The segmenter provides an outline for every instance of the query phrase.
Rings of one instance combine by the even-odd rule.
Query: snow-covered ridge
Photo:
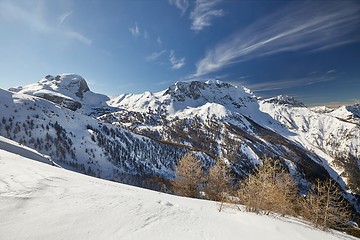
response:
[[[242,87],[234,86],[228,83],[222,82],[218,80],[209,80],[205,82],[198,81],[184,82],[178,82],[172,85],[168,88],[164,94],[167,94],[179,101],[185,101],[191,99],[195,100],[200,99],[210,102],[225,104],[232,104],[236,106],[236,107],[240,107],[242,105],[240,103],[244,101],[244,99],[253,99],[255,95],[253,95],[248,92]]]
[[[189,108],[197,109],[209,103],[213,103],[222,105],[228,109],[240,109],[248,104],[255,103],[256,99],[254,95],[246,89],[239,87],[217,80],[203,82],[199,81],[185,82],[177,82],[164,91],[154,93],[146,92],[142,94],[124,94],[111,99],[108,103],[111,106],[138,112],[155,112],[160,114],[164,114],[168,116],[178,114],[183,115],[181,112],[187,109],[187,113]]]
[[[360,120],[360,104],[353,104],[355,105],[351,105],[346,107],[348,111],[352,112],[354,117],[357,118],[359,118]]]
[[[96,116],[112,109],[105,103],[110,99],[105,95],[99,94],[92,92],[84,78],[75,74],[61,74],[56,76],[48,75],[36,83],[16,88],[9,88],[10,91],[44,98],[48,100],[75,111],[88,115],[94,115]]]
[[[73,74],[62,74],[56,76],[48,75],[36,83],[24,86],[23,88],[22,86],[15,88],[10,88],[9,90],[14,92],[18,92],[31,95],[40,96],[47,93],[53,93],[53,94],[57,93],[59,96],[71,99],[82,99],[84,94],[90,90],[85,80],[81,76]]]
[[[284,95],[280,95],[272,98],[266,99],[265,98],[264,102],[272,103],[275,104],[286,105],[294,107],[304,107],[306,106],[302,103],[296,100],[292,97]]]
[[[356,123],[360,125],[360,104],[353,104],[355,105],[346,106],[342,106],[330,112],[330,116],[331,115],[338,118],[343,120],[352,122]]]
[[[144,239],[148,240],[207,239],[211,240],[225,239],[230,240],[239,238],[258,240],[268,239],[285,240],[321,239],[334,240],[350,240],[355,238],[336,231],[324,232],[314,228],[297,219],[258,215],[228,208],[218,213],[218,206],[215,202],[179,197],[94,178],[54,167],[27,159],[0,149],[0,171],[1,175],[0,188],[0,235],[2,240],[35,239],[89,239]]]

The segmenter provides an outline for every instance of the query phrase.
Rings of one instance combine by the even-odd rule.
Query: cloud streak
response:
[[[250,84],[243,83],[245,84],[243,84],[254,92],[272,91],[274,90],[289,89],[302,86],[306,86],[321,83],[328,82],[332,81],[336,79],[336,72],[335,70],[331,70],[327,72],[322,74],[311,74],[307,76],[299,78],[280,81],[269,81],[260,83]]]
[[[142,31],[141,31],[140,27],[139,27],[137,22],[135,22],[133,27],[130,27],[129,30],[132,36],[136,38],[139,37],[143,37],[144,39],[148,39],[149,37],[149,35],[147,31],[146,30]]]
[[[161,46],[162,45],[162,41],[160,35],[156,40],[156,42],[159,43],[157,44]]]
[[[176,6],[181,12],[181,15],[184,15],[186,11],[189,6],[189,0],[169,0],[169,4],[172,5]]]
[[[166,50],[165,49],[159,52],[154,52],[150,55],[146,57],[146,60],[150,62],[156,61],[159,57],[166,53]]]
[[[59,37],[66,37],[77,41],[86,45],[91,45],[92,40],[87,37],[79,32],[74,30],[68,26],[63,26],[66,19],[71,15],[73,11],[66,12],[59,17],[59,22],[55,23],[44,17],[47,10],[46,5],[44,1],[39,1],[35,4],[33,8],[25,7],[20,4],[16,4],[16,1],[12,2],[0,2],[0,19],[11,22],[14,22],[25,26],[29,29],[35,33],[48,34],[56,35]]]
[[[190,18],[192,21],[191,29],[195,31],[200,31],[207,27],[211,26],[211,21],[215,18],[220,17],[224,15],[224,11],[221,9],[215,9],[216,5],[223,1],[221,0],[196,0],[194,10],[190,13]]]
[[[92,40],[86,37],[78,32],[74,31],[67,31],[66,34],[67,36],[80,42],[86,45],[90,45],[92,44]]]
[[[182,59],[177,59],[173,50],[170,50],[169,59],[169,60],[171,64],[171,69],[176,70],[177,70],[185,66],[185,59],[186,61],[185,57],[181,58]]]
[[[263,56],[276,54],[284,52],[303,50],[308,51],[319,51],[350,43],[359,40],[360,35],[352,36],[358,28],[360,21],[360,6],[356,2],[344,1],[331,1],[324,3],[315,1],[313,2],[297,2],[290,4],[271,15],[257,21],[224,41],[206,53],[205,57],[196,63],[197,70],[194,76],[202,76],[220,70],[233,64],[246,61]]]
[[[130,33],[131,31],[132,36],[137,37],[141,35],[140,30],[137,23],[135,23],[134,26],[129,28]]]
[[[60,17],[59,21],[59,25],[62,25],[65,21],[73,12],[74,11],[70,11],[66,13],[65,13]]]

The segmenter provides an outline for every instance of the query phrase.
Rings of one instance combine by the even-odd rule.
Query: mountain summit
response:
[[[38,96],[43,96],[48,93],[55,95],[55,93],[66,98],[76,99],[80,99],[80,100],[84,97],[84,93],[88,92],[90,90],[85,79],[78,75],[74,74],[63,74],[55,76],[48,75],[43,78],[39,82],[22,87],[12,88],[8,90],[15,92],[21,92],[27,94]]]
[[[108,111],[110,107],[106,103],[109,99],[106,95],[98,94],[91,91],[85,79],[79,75],[73,74],[62,74],[54,76],[48,75],[43,78],[39,82],[21,87],[13,88],[8,89],[11,91],[43,98],[74,111],[80,112],[88,115],[92,115],[96,116]]]

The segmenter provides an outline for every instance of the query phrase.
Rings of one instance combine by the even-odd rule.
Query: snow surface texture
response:
[[[138,188],[94,178],[37,162],[0,149],[0,240],[21,239],[110,239],[173,239],[216,239],[289,240],[320,239],[324,240],[339,239],[345,240],[354,238],[336,231],[328,232],[323,232],[297,220],[270,216],[262,216],[226,208],[223,212],[218,212],[218,206],[215,202],[179,197]]]

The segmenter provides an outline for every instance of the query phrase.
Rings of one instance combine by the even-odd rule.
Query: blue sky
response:
[[[111,95],[163,90],[176,81],[203,80],[214,78],[251,88],[257,96],[267,97],[282,94],[293,96],[309,105],[360,102],[360,1],[284,1],[176,0],[51,0],[0,0],[0,64],[1,68],[0,87],[5,88],[33,83],[48,74],[75,73],[85,77],[93,91]]]

